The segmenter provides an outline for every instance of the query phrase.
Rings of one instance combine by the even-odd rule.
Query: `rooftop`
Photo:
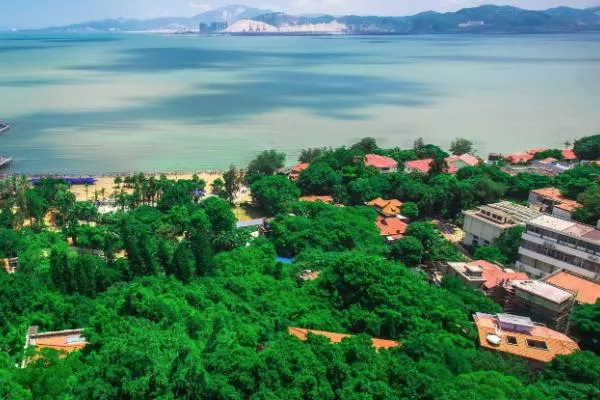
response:
[[[461,154],[463,155],[455,156],[451,156],[447,158],[446,157],[446,162],[450,164],[456,161],[461,161],[473,167],[479,165],[480,161],[478,158],[469,154]]]
[[[380,212],[386,215],[391,215],[400,214],[403,203],[396,199],[390,199],[388,200],[380,198],[377,198],[367,203],[368,206],[377,208]]]
[[[316,202],[320,201],[325,203],[332,204],[334,203],[334,200],[332,196],[326,195],[317,196],[319,195],[314,195],[312,196],[306,196],[300,197],[299,201],[312,202]]]
[[[381,236],[389,236],[395,239],[402,237],[405,233],[408,226],[405,222],[396,217],[386,217],[378,216],[376,220],[376,224]]]
[[[308,334],[310,333],[314,335],[323,336],[327,337],[331,343],[339,343],[346,338],[354,336],[353,335],[307,329],[291,327],[288,330],[289,334],[295,336],[303,341],[307,340]],[[401,346],[399,342],[390,340],[376,338],[372,338],[373,346],[378,350],[382,348],[388,349]]]
[[[431,167],[431,162],[434,160],[430,158],[426,159],[409,161],[405,162],[405,167],[409,169],[416,170],[423,173],[427,173],[430,171]]]
[[[398,165],[397,161],[391,158],[374,154],[368,154],[365,158],[365,165],[370,166],[377,168],[396,168]]]
[[[512,281],[510,284],[515,288],[550,301],[556,304],[561,304],[573,298],[573,294],[570,292],[544,282],[535,280],[526,280],[522,281]]]
[[[566,235],[591,242],[595,244],[600,244],[600,231],[594,227],[574,222],[564,220],[554,217],[546,215],[543,215],[528,222],[528,223],[544,229],[551,230]]]
[[[530,161],[534,158],[534,154],[512,154],[504,156],[504,159],[508,162],[513,164],[526,163]]]
[[[465,213],[478,216],[486,219],[501,226],[511,226],[517,224],[523,224],[542,215],[539,211],[514,203],[506,201],[495,203],[481,206],[477,209],[466,211]],[[506,214],[510,216],[511,222],[509,223],[501,223],[490,218],[482,212],[494,211]]]
[[[600,282],[594,281],[590,279],[565,270],[551,276],[545,279],[545,282],[572,292],[576,294],[576,299],[579,303],[594,304],[600,297]]]
[[[78,350],[86,346],[87,342],[83,334],[83,329],[77,329],[39,333],[37,325],[29,328],[27,336],[26,347],[33,346],[38,350],[45,348],[48,348],[60,351],[70,352]]]
[[[477,267],[482,271],[480,279],[483,281],[483,287],[488,290],[496,287],[505,281],[512,280],[528,280],[528,274],[521,272],[515,272],[511,270],[506,270],[499,266],[484,260],[478,260],[467,263],[461,262],[447,263],[455,270],[460,273],[466,274],[470,268]]]
[[[291,172],[289,174],[289,178],[292,180],[297,180],[303,171],[307,169],[310,165],[309,163],[299,163],[291,168]]]
[[[568,161],[572,161],[577,159],[577,157],[573,149],[564,149],[563,148],[562,153],[564,160]]]
[[[497,316],[481,313],[476,313],[473,317],[477,328],[480,347],[511,354],[531,360],[545,363],[551,361],[558,355],[567,355],[579,350],[577,343],[565,335],[540,325],[534,324],[532,328],[529,332],[517,332],[502,330],[500,329],[499,318],[503,318],[503,322],[512,323],[510,318],[516,318],[517,325],[521,325],[528,322],[523,317],[511,316],[506,319],[506,314],[500,314]],[[494,344],[495,337],[499,338],[499,343]]]
[[[532,190],[532,193],[544,198],[550,200],[555,203],[557,203],[555,207],[566,211],[571,212],[583,205],[574,200],[563,197],[559,189],[554,187]]]

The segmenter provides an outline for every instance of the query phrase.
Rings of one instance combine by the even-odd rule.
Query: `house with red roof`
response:
[[[562,151],[563,159],[566,161],[573,161],[577,160],[577,157],[573,149],[563,149]]]
[[[332,196],[328,195],[312,195],[310,196],[303,196],[299,198],[299,201],[308,202],[322,202],[328,204],[334,204],[334,200]]]
[[[380,236],[384,238],[388,243],[392,242],[403,237],[406,231],[408,224],[397,217],[390,217],[378,216],[376,220],[376,225],[380,232]]]
[[[516,164],[526,164],[530,162],[530,161],[534,159],[535,154],[524,154],[518,153],[514,154],[504,155],[504,159],[507,163],[515,165]]]
[[[289,179],[294,181],[298,179],[303,171],[307,169],[310,165],[309,163],[300,163],[291,168],[291,171],[288,176]]]
[[[445,160],[448,166],[448,173],[453,174],[465,167],[474,167],[480,164],[481,161],[477,158],[469,154],[464,154],[459,156],[451,156],[446,158]],[[429,158],[428,159],[408,161],[405,164],[405,173],[424,173],[426,174],[430,172],[431,166],[433,159]]]
[[[547,188],[535,189],[530,192],[528,201],[530,205],[540,211],[551,215],[555,217],[569,221],[572,219],[573,212],[578,208],[582,207],[582,205],[576,201],[563,196],[558,188],[552,187]]]
[[[398,216],[401,214],[401,210],[403,203],[396,199],[390,199],[376,198],[366,203],[366,205],[378,211],[382,215],[387,217]]]
[[[510,280],[525,280],[529,279],[528,274],[521,272],[516,272],[511,269],[506,269],[500,266],[484,260],[477,260],[469,262],[450,262],[446,263],[444,272],[446,275],[457,276],[467,285],[482,290],[491,295],[494,290],[499,286]]]
[[[577,302],[581,304],[595,304],[600,298],[600,281],[595,280],[585,276],[566,270],[562,270],[548,277],[543,280],[547,283],[575,294]]]
[[[43,349],[50,349],[60,352],[62,357],[69,353],[83,349],[88,344],[86,339],[83,334],[83,329],[75,329],[59,331],[43,332],[39,332],[38,326],[30,326],[27,332],[26,341],[24,347],[26,351],[30,347],[34,347],[37,353],[38,352]],[[21,366],[24,368],[31,359],[25,358]],[[37,359],[36,355],[33,359]]]
[[[332,344],[336,344],[342,342],[344,339],[352,337],[354,335],[323,331],[301,328],[291,327],[287,329],[289,334],[296,337],[302,341],[307,341],[309,334],[326,337]],[[373,347],[378,351],[381,349],[388,349],[402,346],[399,342],[391,340],[376,338],[372,338]]]
[[[366,166],[376,168],[379,172],[384,174],[397,172],[398,168],[398,163],[394,159],[384,156],[373,154],[367,154],[364,161]]]
[[[433,159],[429,158],[428,159],[416,160],[409,161],[405,162],[405,173],[422,173],[426,174],[429,173]]]

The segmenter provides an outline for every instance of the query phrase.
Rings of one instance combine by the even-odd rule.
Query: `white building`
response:
[[[467,245],[475,245],[477,246],[488,245],[494,242],[501,236],[503,232],[517,225],[523,225],[528,221],[538,217],[542,214],[536,210],[510,202],[501,202],[482,206],[476,209],[463,212],[464,216],[464,222],[463,229],[465,232],[465,237],[463,242]]]
[[[583,206],[577,202],[577,201],[565,198],[561,194],[560,190],[553,187],[533,190],[529,193],[529,204],[534,208],[558,218],[571,221],[573,212],[578,208]]]
[[[516,265],[520,270],[525,271],[537,277],[543,278],[554,273],[559,270],[567,270],[588,278],[600,279],[600,231],[594,227],[564,220],[549,216],[542,216],[530,221],[526,225],[527,229],[523,236],[523,243],[519,251],[520,258]]]

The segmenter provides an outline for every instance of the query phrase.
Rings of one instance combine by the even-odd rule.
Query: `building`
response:
[[[529,195],[529,204],[533,207],[544,213],[550,214],[555,217],[570,221],[573,213],[576,209],[582,206],[581,204],[574,200],[568,199],[561,195],[561,193],[559,189],[552,187],[547,188],[532,190]]]
[[[510,280],[528,280],[527,273],[516,272],[511,269],[505,269],[500,266],[484,260],[478,260],[467,263],[465,262],[452,262],[442,263],[441,271],[444,275],[457,276],[467,285],[476,289],[481,289],[489,295],[494,295],[493,291],[499,286]]]
[[[83,334],[83,330],[81,329],[66,330],[40,333],[38,326],[31,326],[28,330],[26,338],[25,349],[26,350],[30,347],[35,347],[36,352],[45,349],[52,349],[64,353],[70,353],[82,349],[88,344]],[[26,358],[22,363],[22,367],[25,367],[28,361]]]
[[[594,227],[578,223],[567,221],[550,216],[543,215],[527,222],[522,245],[519,250],[519,260],[517,264],[517,268],[539,278],[543,278],[561,270],[565,270],[595,280],[600,280],[600,231]]]
[[[401,210],[403,203],[396,199],[390,199],[390,200],[379,198],[378,198],[366,203],[366,205],[373,208],[378,211],[382,215],[388,217],[394,216],[398,216],[401,214]]]
[[[228,23],[226,22],[211,22],[210,27],[210,32],[214,33],[223,31],[227,29],[228,27]]]
[[[0,260],[0,264],[1,268],[5,270],[6,272],[10,274],[14,274],[16,271],[18,267],[18,258],[6,258]]]
[[[353,335],[307,329],[291,327],[288,330],[290,335],[294,336],[303,341],[307,341],[309,333],[314,335],[327,337],[331,343],[336,344],[341,342],[345,339],[353,336]],[[374,347],[378,350],[382,349],[388,349],[401,346],[400,342],[389,340],[376,338],[372,338],[372,342]]]
[[[544,282],[571,292],[575,294],[577,302],[581,304],[595,304],[600,297],[600,281],[596,281],[591,279],[566,270],[562,270],[544,279]]]
[[[403,237],[408,227],[408,224],[397,217],[388,217],[378,216],[376,220],[376,225],[380,232],[380,236],[382,236],[386,241],[386,242],[390,243]]]
[[[207,23],[203,22],[202,21],[199,25],[199,33],[209,33],[209,25]]]
[[[464,154],[459,156],[451,156],[446,158],[445,160],[448,166],[448,173],[453,174],[459,170],[466,167],[474,167],[480,164],[481,161],[477,158],[468,154]],[[433,159],[429,158],[427,159],[408,161],[405,164],[405,173],[424,173],[426,174],[430,172],[431,166]]]
[[[527,359],[533,368],[542,368],[544,364],[553,360],[556,356],[571,354],[579,350],[577,343],[565,335],[539,324],[535,324],[530,318],[508,314],[500,314],[494,315],[482,313],[476,313],[473,317],[478,333],[480,347],[494,351],[510,354]]]
[[[381,173],[393,173],[398,171],[398,163],[393,159],[388,157],[372,154],[367,154],[364,161],[366,166],[376,168]]]
[[[534,158],[534,154],[522,154],[516,153],[518,154],[512,154],[506,155],[504,156],[504,160],[506,163],[515,165],[516,164],[526,164],[533,160]]]
[[[549,326],[560,331],[566,331],[569,316],[575,303],[575,296],[572,292],[562,289],[541,281],[533,280],[516,280],[506,283],[504,287],[507,293],[503,307],[504,310],[528,316]]]
[[[301,270],[298,276],[298,280],[302,282],[312,281],[317,279],[321,276],[321,271],[313,270],[308,269],[308,270]]]
[[[320,195],[322,196],[316,195],[312,195],[314,196],[304,196],[299,198],[299,201],[310,202],[322,202],[328,204],[334,204],[334,200],[332,196],[326,195]]]
[[[289,179],[294,181],[298,179],[302,173],[302,172],[306,170],[311,165],[308,163],[300,163],[292,167],[290,172],[288,175]]]
[[[577,157],[573,149],[563,149],[562,151],[563,159],[568,162],[576,161],[577,159]]]
[[[503,202],[480,206],[479,208],[463,212],[464,216],[464,222],[463,229],[465,232],[464,244],[477,246],[484,245],[488,245],[496,241],[504,231],[518,225],[523,225],[530,220],[540,216],[540,212],[524,206],[505,201]]]

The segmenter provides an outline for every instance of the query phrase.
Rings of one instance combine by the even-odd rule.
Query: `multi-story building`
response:
[[[564,220],[555,217],[543,215],[526,223],[526,232],[522,235],[523,243],[519,251],[520,257],[516,267],[536,277],[542,278],[552,274],[559,270],[571,271],[582,276],[594,279],[600,279],[600,231],[594,227]]]
[[[523,225],[528,221],[536,218],[542,215],[539,211],[507,201],[498,203],[481,206],[476,209],[463,212],[464,216],[464,223],[463,228],[465,232],[465,237],[463,242],[467,245],[488,245],[492,243],[501,236],[504,231],[518,225]]]
[[[572,213],[581,206],[577,201],[565,198],[561,193],[559,189],[552,187],[548,188],[532,190],[529,195],[529,202],[532,207],[534,207],[542,212],[546,213],[558,218],[570,221],[572,218]]]

